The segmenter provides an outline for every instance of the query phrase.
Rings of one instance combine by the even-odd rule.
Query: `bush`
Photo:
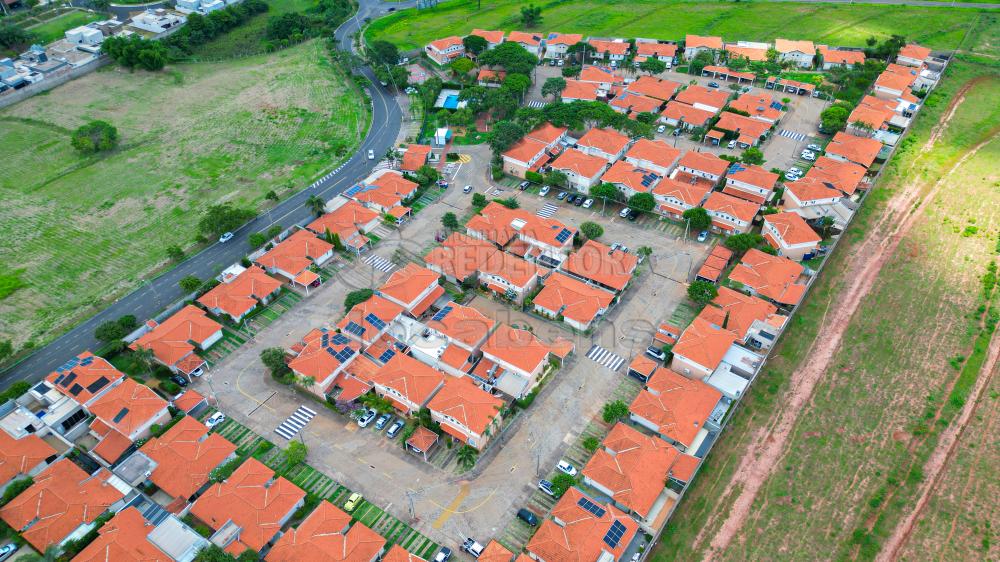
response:
[[[212,482],[221,482],[228,478],[242,464],[245,459],[242,455],[237,457],[229,461],[223,465],[216,468],[211,471],[209,478]]]
[[[543,183],[545,178],[542,174],[536,172],[530,171],[525,172],[525,179],[533,183],[539,184]]]
[[[167,247],[166,252],[169,259],[175,262],[179,262],[183,260],[185,256],[183,249],[178,245],[174,244]]]
[[[71,144],[75,149],[84,154],[91,154],[99,152],[111,150],[116,146],[118,139],[118,133],[116,128],[107,122],[99,120],[94,120],[80,127],[74,131],[71,140]]]
[[[11,482],[4,491],[2,497],[0,497],[0,507],[4,506],[7,504],[21,493],[31,487],[34,483],[33,479],[29,476],[27,477],[20,478]]]
[[[350,311],[353,307],[370,299],[374,293],[372,289],[359,289],[348,293],[344,302],[345,312]]]
[[[689,285],[687,291],[688,296],[691,300],[699,305],[703,306],[709,303],[718,295],[718,291],[715,285],[709,282],[701,280],[696,280]]]
[[[602,410],[602,414],[603,420],[607,423],[611,423],[627,416],[629,413],[628,405],[624,402],[620,400],[616,400],[605,404]]]
[[[256,215],[252,210],[234,207],[228,204],[214,205],[207,208],[203,217],[200,219],[198,228],[200,233],[207,236],[217,236],[223,233],[236,230],[246,222],[251,219]]]
[[[485,207],[488,202],[485,195],[477,192],[473,194],[472,199],[472,206],[477,209],[481,209]]]
[[[170,395],[175,395],[180,393],[181,387],[177,384],[170,380],[160,381],[159,386],[161,390]]]
[[[590,436],[583,440],[582,444],[585,449],[592,453],[596,451],[599,448],[600,444],[599,440],[596,437]]]
[[[604,232],[603,226],[591,221],[585,221],[580,226],[580,230],[588,239],[595,240],[602,236]]]
[[[189,275],[182,278],[178,283],[179,287],[186,293],[191,293],[196,291],[202,286],[202,281],[197,277],[193,275]]]
[[[26,381],[21,380],[14,383],[2,392],[0,392],[0,404],[6,403],[7,401],[15,399],[26,393],[31,388],[31,384]]]
[[[552,478],[552,490],[556,498],[560,498],[570,488],[576,485],[577,481],[574,477],[564,473],[560,473]]]

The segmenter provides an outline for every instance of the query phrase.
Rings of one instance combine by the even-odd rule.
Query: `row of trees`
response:
[[[269,8],[268,4],[263,0],[243,0],[243,1],[212,12],[206,15],[195,13],[189,14],[185,26],[171,35],[162,40],[169,50],[170,58],[175,59],[182,58],[191,54],[195,48],[231,30],[244,24],[256,15],[267,12]]]
[[[125,36],[119,35],[106,38],[102,44],[102,51],[121,66],[131,69],[138,68],[149,71],[158,71],[164,67],[168,59],[167,48],[163,42],[144,39],[137,35]]]

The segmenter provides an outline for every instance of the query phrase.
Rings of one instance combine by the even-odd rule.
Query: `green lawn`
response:
[[[5,198],[0,210],[0,260],[5,272],[24,270],[18,277],[25,285],[0,302],[0,340],[11,338],[16,348],[28,341],[40,344],[139,284],[142,279],[166,263],[165,248],[173,243],[190,248],[195,238],[200,208],[222,201],[259,208],[272,188],[284,197],[337,165],[353,151],[368,126],[367,109],[354,86],[327,60],[323,43],[318,40],[279,52],[220,63],[179,64],[159,73],[133,73],[112,66],[0,111],[1,137],[5,157],[0,162],[0,186]],[[80,157],[69,146],[70,131],[91,119],[106,119],[119,129],[120,148],[103,157]]]
[[[262,39],[264,35],[268,19],[275,16],[297,11],[303,11],[317,4],[317,0],[268,0],[269,11],[256,16],[241,26],[221,35],[213,40],[196,48],[191,57],[194,60],[217,60],[263,53]]]
[[[58,16],[48,21],[29,28],[29,30],[37,36],[37,42],[41,44],[47,44],[64,37],[65,31],[92,22],[102,19],[102,15],[97,13],[90,13],[82,11],[73,11]]]
[[[772,40],[776,37],[811,40],[835,45],[864,46],[866,37],[875,36],[881,38],[897,33],[932,48],[949,49],[958,45],[970,25],[980,15],[977,10],[859,5],[798,4],[759,2],[690,2],[671,0],[576,0],[571,2],[541,3],[543,22],[538,31],[556,31],[597,36],[642,37],[682,40],[687,33],[722,36],[728,40]],[[483,0],[479,11],[475,0],[451,0],[431,9],[402,12],[374,21],[366,31],[366,39],[387,39],[406,49],[420,49],[430,40],[454,34],[465,35],[474,28],[513,30],[522,28],[519,19],[520,0]]]

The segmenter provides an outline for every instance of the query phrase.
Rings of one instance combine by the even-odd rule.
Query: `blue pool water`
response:
[[[447,109],[457,109],[458,105],[459,99],[458,95],[453,94],[448,96],[447,96],[443,103],[443,107]]]

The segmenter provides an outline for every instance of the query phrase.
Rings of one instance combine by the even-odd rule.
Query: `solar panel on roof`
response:
[[[782,110],[783,107],[781,103],[776,101],[772,101],[770,105],[771,108],[778,110]]]
[[[357,184],[352,186],[345,191],[345,196],[352,197],[362,190],[363,186],[361,184]]]
[[[88,356],[81,361],[81,366],[87,366],[91,364],[93,362],[94,358],[93,356]]]
[[[570,230],[563,228],[556,236],[556,240],[561,243],[566,241],[571,237],[572,233]]]
[[[336,357],[340,362],[344,362],[355,354],[355,349],[348,347],[340,351],[336,356]]]
[[[75,396],[79,395],[81,391],[82,392],[84,388],[79,384],[73,384],[73,385],[69,390],[70,394],[74,396]]]
[[[395,356],[396,352],[391,348],[386,350],[380,355],[379,360],[380,362],[384,363],[388,362],[391,358]]]
[[[599,518],[603,517],[606,513],[605,509],[604,509],[585,497],[581,497],[578,501],[578,506],[589,512]]]
[[[102,376],[96,380],[86,387],[89,392],[93,394],[105,386],[109,382],[107,378]]]
[[[616,548],[624,535],[626,528],[620,521],[615,521],[610,527],[603,540],[610,548]]]
[[[365,320],[372,325],[378,330],[382,330],[387,324],[372,313],[370,313],[365,316]]]
[[[445,306],[432,317],[432,321],[441,321],[453,310],[453,306]]]
[[[119,422],[128,414],[129,410],[128,408],[122,408],[116,415],[113,419],[113,423],[117,423]]]
[[[356,335],[362,337],[366,329],[355,322],[350,321],[345,328],[345,331]]]
[[[342,345],[347,344],[351,341],[349,339],[341,334],[334,334],[332,338],[332,343],[336,345]]]
[[[69,375],[64,378],[63,379],[61,383],[60,383],[62,387],[66,387],[76,379],[77,377],[76,373],[72,372]]]
[[[54,381],[54,383],[58,385],[65,376],[66,375],[59,374]]]
[[[403,343],[397,341],[394,345],[399,350],[403,352],[405,352],[407,348]]]

